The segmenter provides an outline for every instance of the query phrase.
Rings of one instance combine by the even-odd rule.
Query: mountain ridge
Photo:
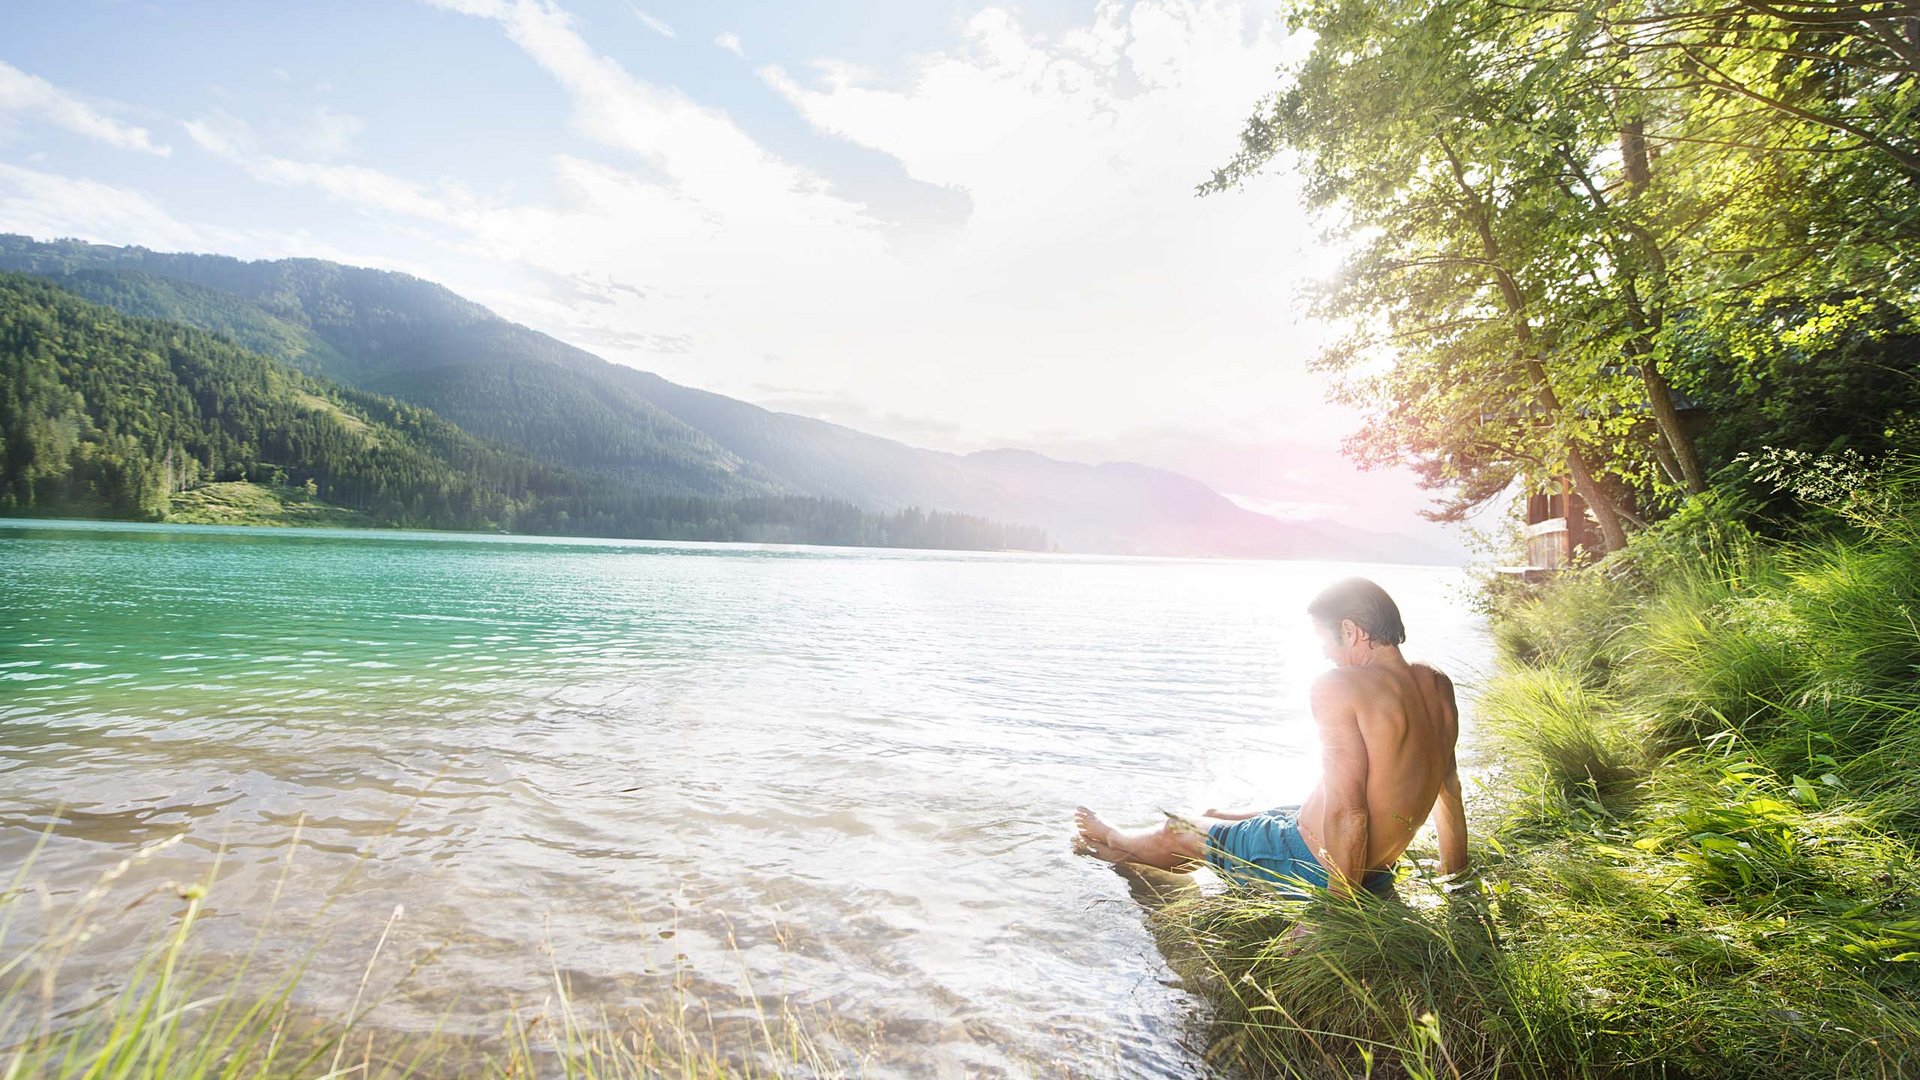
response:
[[[128,315],[70,293],[48,278],[0,270],[0,515],[347,525],[832,545],[1047,550],[1043,532],[964,515],[908,511],[878,516],[847,503],[802,496],[759,496],[731,500],[644,494],[486,442],[428,410],[325,380],[243,347],[230,336],[159,319]]]
[[[1079,464],[1012,447],[961,454],[916,447],[815,418],[771,410],[618,363],[504,318],[434,282],[408,275],[311,259],[244,261],[227,256],[164,252],[0,234],[0,268],[45,276],[118,310],[164,315],[207,329],[249,336],[263,351],[304,371],[432,410],[474,435],[508,445],[551,464],[617,478],[637,492],[721,498],[792,495],[842,500],[882,514],[917,506],[1040,527],[1069,550],[1140,554],[1429,560],[1433,551],[1411,551],[1403,539],[1272,518],[1239,506],[1191,476],[1130,462]]]

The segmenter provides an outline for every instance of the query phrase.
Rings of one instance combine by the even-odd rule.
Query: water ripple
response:
[[[51,829],[35,873],[66,898],[142,845],[183,833],[189,840],[142,862],[116,886],[126,894],[203,873],[221,852],[209,947],[243,949],[298,825],[297,873],[281,903],[289,937],[331,927],[304,994],[342,1002],[394,903],[408,909],[396,955],[434,960],[376,1019],[398,1029],[492,1032],[509,997],[540,993],[556,965],[588,1001],[609,1007],[649,1006],[694,987],[717,1015],[789,999],[886,1039],[880,1072],[1187,1076],[1200,1070],[1201,1010],[1164,964],[1118,877],[1067,852],[1064,823],[1077,801],[1148,820],[1162,807],[1296,798],[1313,773],[1303,688],[1319,666],[1299,614],[1312,591],[1350,566],[785,550],[717,546],[111,527],[79,530],[0,526],[0,866],[17,862]],[[1470,674],[1487,646],[1449,571],[1378,567],[1375,575],[1401,598],[1417,651]],[[122,971],[142,939],[108,931],[74,962]]]

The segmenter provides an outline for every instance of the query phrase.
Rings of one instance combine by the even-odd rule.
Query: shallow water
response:
[[[839,1036],[832,1044],[879,1075],[1196,1075],[1205,1017],[1155,949],[1125,882],[1105,865],[1069,853],[1067,818],[1082,800],[1123,821],[1212,804],[1297,802],[1316,772],[1303,688],[1322,665],[1301,613],[1313,591],[1349,572],[1373,575],[1399,598],[1412,636],[1407,650],[1472,680],[1489,647],[1455,569],[779,548],[452,535],[0,523],[0,871],[22,864],[50,824],[25,933],[47,932],[102,872],[143,845],[183,835],[115,880],[107,912],[221,861],[203,941],[214,952],[243,950],[266,910],[276,912],[267,956],[286,959],[319,942],[302,1000],[324,1011],[350,1000],[394,906],[404,904],[374,978],[377,990],[408,976],[372,1017],[386,1029],[494,1033],[508,1003],[538,1002],[560,974],[581,1002],[620,1011],[691,999],[722,1019],[788,1004]],[[66,982],[109,987],[147,940],[164,896],[103,927],[66,965]],[[269,903],[298,823],[292,875]]]

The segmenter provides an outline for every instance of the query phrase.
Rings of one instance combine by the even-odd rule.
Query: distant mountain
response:
[[[180,280],[132,270],[82,269],[41,275],[67,291],[130,316],[175,322],[224,335],[247,350],[272,357],[307,373],[321,375],[345,368],[350,362],[306,327],[275,317],[259,306],[236,296]]]
[[[422,408],[331,383],[244,348],[231,337],[162,320],[132,317],[82,299],[44,278],[0,271],[0,514],[162,520],[181,509],[181,499],[209,505],[235,499],[269,509],[297,504],[302,518],[370,524],[662,538],[966,548],[1049,547],[1043,532],[962,515],[909,512],[878,516],[846,503],[799,496],[761,496],[730,500],[640,493],[617,481],[541,462],[520,451],[487,443]],[[274,327],[251,324],[246,329],[284,338]]]
[[[1403,541],[1278,520],[1244,509],[1190,477],[1131,464],[1083,465],[1012,449],[960,455],[917,448],[816,419],[775,412],[614,363],[502,318],[440,286],[410,276],[308,259],[263,262],[0,235],[0,268],[42,275],[75,292],[128,313],[161,317],[220,332],[304,371],[430,409],[475,436],[512,447],[543,463],[618,479],[634,491],[716,497],[802,495],[850,502],[869,510],[938,509],[1040,527],[1069,551],[1295,557],[1426,558]]]
[[[1200,482],[1178,473],[1130,463],[1088,465],[1061,461],[1030,451],[1003,449],[959,455],[917,448],[816,419],[773,411],[721,395],[677,385],[651,373],[621,367],[620,376],[650,400],[780,481],[801,490],[870,507],[937,506],[1006,520],[1044,522],[1051,536],[1069,550],[1258,557],[1332,557],[1377,561],[1456,562],[1454,555],[1411,537],[1282,520],[1245,509]]]

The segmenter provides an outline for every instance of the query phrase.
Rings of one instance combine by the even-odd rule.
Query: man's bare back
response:
[[[1430,665],[1406,663],[1396,646],[1376,647],[1363,664],[1334,669],[1316,681],[1311,698],[1322,745],[1323,777],[1301,808],[1298,827],[1309,848],[1334,876],[1358,881],[1362,870],[1388,868],[1398,859],[1431,814],[1439,836],[1443,866],[1462,867],[1465,862],[1464,825],[1455,755],[1459,719],[1451,680]],[[1364,844],[1355,840],[1356,829],[1364,828]]]
[[[1329,589],[1308,608],[1322,639],[1323,653],[1336,667],[1315,681],[1311,707],[1322,747],[1322,779],[1296,813],[1208,811],[1191,827],[1174,820],[1153,829],[1113,829],[1083,806],[1076,814],[1080,842],[1093,854],[1115,862],[1138,862],[1170,870],[1190,869],[1204,860],[1232,873],[1242,866],[1266,871],[1271,878],[1321,880],[1338,895],[1366,882],[1370,888],[1405,850],[1429,815],[1435,824],[1443,874],[1459,873],[1467,863],[1466,825],[1455,756],[1459,716],[1451,681],[1434,667],[1406,662],[1398,645],[1406,635],[1394,602],[1374,583],[1353,578]]]

